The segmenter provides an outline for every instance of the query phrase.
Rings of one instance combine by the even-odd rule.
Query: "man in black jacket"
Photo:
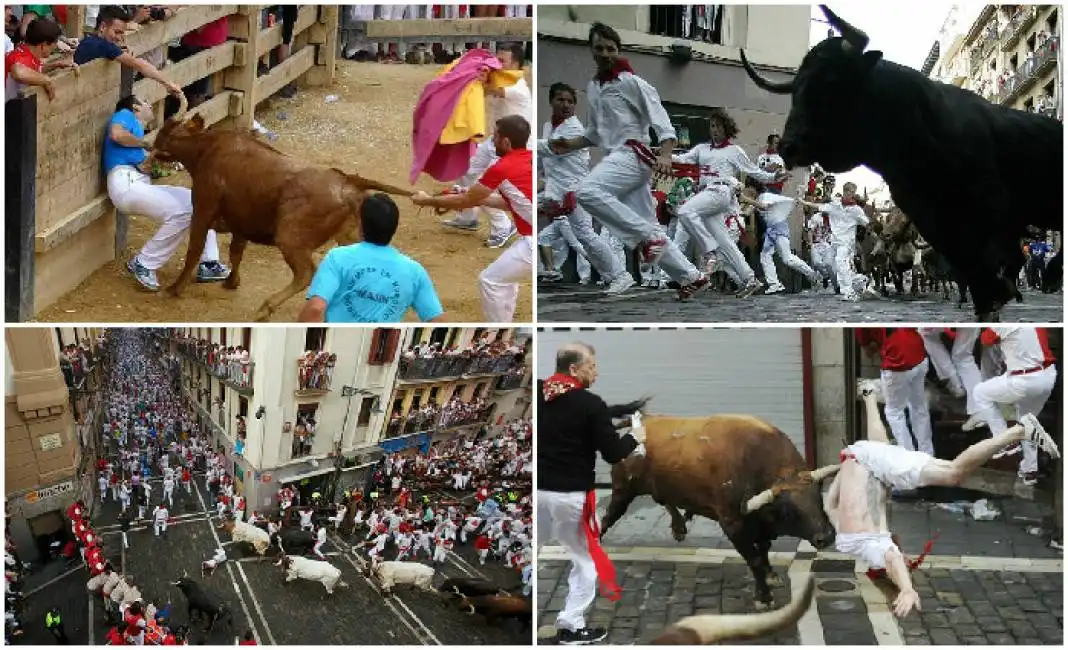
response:
[[[539,383],[538,406],[537,482],[539,547],[550,539],[556,539],[567,551],[572,562],[567,599],[556,621],[559,644],[582,645],[602,641],[607,635],[607,629],[586,627],[584,614],[597,596],[596,586],[599,577],[608,599],[618,600],[620,588],[614,583],[614,571],[610,561],[600,546],[594,487],[596,455],[598,451],[607,463],[616,464],[632,454],[645,455],[644,445],[631,434],[620,435],[614,427],[609,409],[604,400],[587,390],[597,378],[597,365],[593,348],[580,342],[561,347],[557,354],[555,374]]]

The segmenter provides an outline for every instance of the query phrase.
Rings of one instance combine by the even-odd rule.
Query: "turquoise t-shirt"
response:
[[[147,155],[144,149],[139,147],[128,147],[115,142],[110,136],[111,124],[117,124],[138,138],[144,138],[144,128],[131,110],[123,109],[114,114],[108,125],[104,140],[103,151],[103,163],[105,175],[117,166],[124,165],[137,166],[146,160]]]
[[[340,246],[332,249],[322,261],[310,285],[306,298],[319,297],[327,302],[326,322],[400,322],[409,308],[413,308],[423,322],[442,315],[443,309],[427,272],[418,262],[402,254],[393,247],[360,242],[349,246]]]

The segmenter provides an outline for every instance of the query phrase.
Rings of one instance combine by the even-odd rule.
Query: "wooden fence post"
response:
[[[315,65],[308,70],[304,78],[307,84],[311,86],[320,86],[329,85],[333,82],[336,70],[337,44],[340,14],[338,5],[320,5],[319,10],[319,21],[310,29],[309,41],[317,46]]]
[[[34,318],[36,207],[37,130],[37,94],[32,92],[29,96],[20,96],[6,103],[5,109],[6,149],[5,173],[6,177],[5,202],[5,256],[6,260],[5,287],[6,306],[5,322],[22,322]]]
[[[229,116],[221,123],[236,130],[247,130],[252,128],[255,117],[256,100],[255,91],[257,76],[258,60],[256,54],[258,41],[261,33],[260,26],[260,16],[262,7],[257,5],[241,5],[237,14],[230,16],[230,38],[240,42],[236,45],[234,66],[226,71],[224,78],[224,87],[235,92],[235,96],[241,100],[232,102]]]

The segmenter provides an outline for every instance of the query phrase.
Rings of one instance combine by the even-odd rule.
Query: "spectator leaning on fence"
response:
[[[132,19],[131,15],[121,6],[102,6],[99,12],[96,24],[96,33],[86,35],[79,44],[74,55],[74,62],[83,65],[97,59],[104,58],[115,61],[138,72],[143,76],[154,80],[166,87],[169,92],[175,95],[181,94],[181,87],[167,80],[159,70],[149,62],[134,56],[120,46],[124,39],[127,25]]]
[[[55,98],[55,90],[53,82],[45,73],[53,69],[64,67],[73,67],[74,63],[68,58],[46,64],[41,63],[54,49],[61,35],[61,28],[49,19],[37,19],[28,25],[25,40],[9,52],[5,53],[5,69],[6,101],[14,99],[22,88],[29,85],[42,87],[50,100]]]

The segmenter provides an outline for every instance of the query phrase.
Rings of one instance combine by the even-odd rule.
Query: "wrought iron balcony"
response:
[[[496,390],[502,392],[514,390],[522,387],[525,375],[525,373],[511,373],[501,377],[497,380]]]
[[[1031,59],[1025,61],[1023,65],[1007,80],[998,92],[998,104],[1007,104],[1029,88],[1039,79],[1056,65],[1059,38],[1055,36],[1051,36],[1038,47]]]
[[[297,359],[298,384],[297,393],[302,395],[319,394],[325,394],[331,390],[335,359],[332,354],[329,361],[322,361],[306,362],[303,358]]]
[[[402,357],[398,374],[398,379],[404,381],[416,381],[432,379],[442,379],[452,377],[458,378],[463,375],[471,359],[457,356],[442,356],[444,357],[406,359]]]
[[[1038,18],[1039,6],[1035,5],[1027,5],[1016,11],[1001,31],[999,37],[1002,52],[1008,52],[1018,43],[1020,37],[1034,22]]]

